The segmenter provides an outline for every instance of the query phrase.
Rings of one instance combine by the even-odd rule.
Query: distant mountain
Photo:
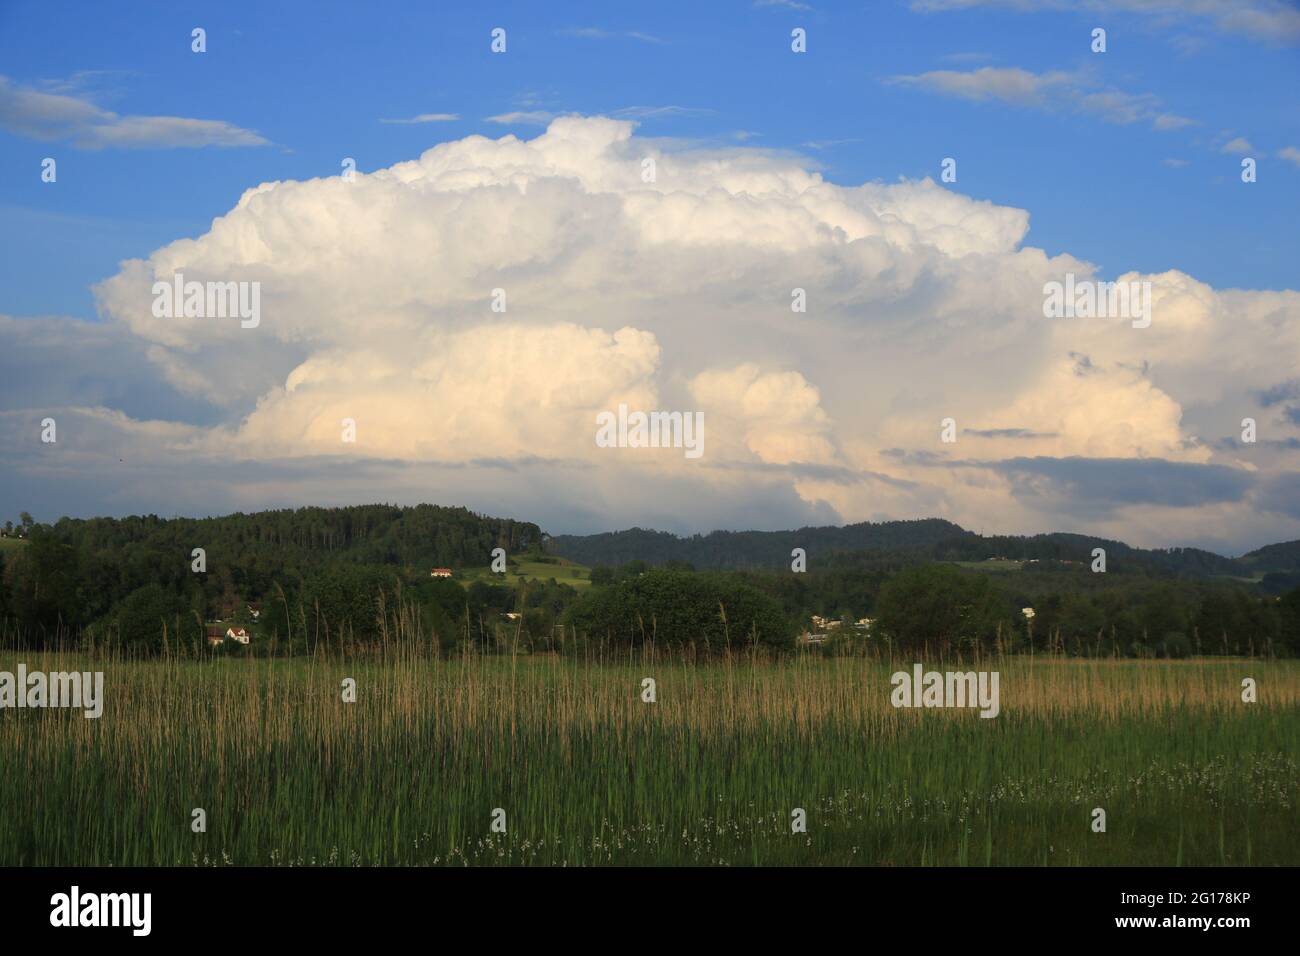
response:
[[[803,547],[809,554],[852,551],[926,552],[942,544],[977,535],[943,519],[924,519],[915,521],[867,522],[843,526],[809,527],[791,531],[761,532],[714,531],[708,534],[685,537],[640,528],[582,536],[564,535],[550,537],[548,547],[552,552],[586,565],[620,565],[638,559],[657,566],[673,561],[687,562],[700,569],[768,568],[789,565],[792,548]]]
[[[1269,545],[1243,555],[1240,561],[1260,570],[1271,571],[1300,571],[1300,540]]]
[[[673,561],[686,562],[700,569],[775,568],[789,566],[792,548],[805,548],[811,568],[833,553],[860,552],[948,561],[980,561],[997,557],[1015,560],[1091,562],[1093,549],[1105,548],[1108,571],[1162,573],[1193,577],[1251,577],[1300,571],[1300,541],[1274,544],[1234,560],[1199,548],[1137,549],[1122,542],[1078,534],[1053,533],[1028,536],[978,535],[942,518],[806,528],[790,531],[721,531],[685,537],[641,528],[583,536],[561,535],[549,538],[548,549],[581,564],[616,566],[638,559],[657,566]]]
[[[1021,560],[1091,562],[1094,548],[1103,548],[1106,553],[1108,570],[1145,570],[1192,576],[1243,575],[1243,567],[1238,561],[1198,548],[1147,549],[1135,548],[1123,542],[1085,535],[1058,532],[1031,536],[973,536],[958,543],[944,545],[936,556],[948,559],[979,560],[992,556]]]
[[[536,523],[484,516],[456,507],[369,505],[334,508],[312,507],[198,519],[139,516],[124,518],[62,519],[44,528],[54,539],[77,550],[103,556],[133,570],[126,578],[159,574],[141,555],[155,553],[185,553],[200,545],[224,564],[259,579],[287,568],[304,568],[339,559],[356,563],[459,567],[483,565],[496,545],[515,555],[541,542],[551,552],[587,566],[619,566],[638,559],[654,566],[682,561],[702,570],[789,568],[793,548],[806,550],[810,568],[825,567],[833,554],[841,567],[862,560],[979,562],[994,557],[1024,561],[1090,563],[1095,547],[1106,549],[1108,571],[1252,579],[1276,594],[1300,581],[1300,540],[1269,545],[1234,559],[1196,548],[1138,549],[1118,541],[1071,533],[983,536],[939,518],[800,528],[786,531],[722,531],[686,536],[640,528],[582,536],[545,536]]]
[[[1280,595],[1300,585],[1300,540],[1269,545],[1248,553],[1237,560],[1245,569],[1244,574],[1261,576],[1259,586],[1267,594]]]

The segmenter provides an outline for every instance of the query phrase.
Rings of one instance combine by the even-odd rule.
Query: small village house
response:
[[[434,578],[452,578],[452,570],[449,568],[433,568],[430,573],[430,576]]]
[[[818,631],[826,631],[838,629],[843,625],[843,620],[826,618],[819,615],[812,615],[811,619],[814,629]]]
[[[205,629],[206,639],[209,646],[218,646],[228,640],[246,645],[250,643],[250,636],[245,628],[239,626],[216,623],[207,625]]]

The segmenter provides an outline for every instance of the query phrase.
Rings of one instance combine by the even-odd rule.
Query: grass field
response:
[[[955,561],[950,563],[967,569],[990,572],[1011,572],[1021,570],[1025,563],[1021,561],[1008,559],[991,559],[979,561]]]
[[[971,711],[893,709],[888,675],[912,662],[802,658],[782,663],[595,662],[567,657],[533,656],[351,663],[302,660],[83,662],[105,673],[105,710],[97,721],[66,710],[0,710],[0,865],[263,864],[548,864],[1202,865],[1299,863],[1300,663],[1255,660],[1146,662],[1011,658],[979,665],[1001,673],[1001,715],[982,720]],[[69,656],[3,653],[0,670],[67,670],[79,663]],[[1259,703],[1241,702],[1241,678],[1258,681]],[[643,677],[657,680],[657,702],[640,701]],[[357,680],[357,702],[340,701],[344,677]],[[807,833],[791,833],[793,809],[806,810]],[[1107,832],[1091,832],[1094,807],[1107,811]],[[194,807],[207,811],[207,832],[190,830]],[[506,833],[489,831],[494,809],[505,810]]]
[[[24,538],[23,539],[17,538],[8,537],[4,538],[0,538],[0,553],[8,551],[14,551],[27,545],[28,540]]]
[[[512,560],[505,574],[493,574],[488,567],[461,570],[456,573],[467,583],[480,580],[514,587],[523,579],[544,581],[554,577],[558,583],[567,584],[579,590],[590,587],[590,568],[556,556],[553,563],[526,559]]]

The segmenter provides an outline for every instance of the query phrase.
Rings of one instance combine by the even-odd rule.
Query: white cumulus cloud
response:
[[[173,421],[167,401],[129,414],[83,405],[102,393],[83,390],[67,413],[104,457],[104,480],[84,500],[120,503],[143,487],[138,473],[115,484],[116,447],[149,461],[174,494],[248,507],[296,501],[435,500],[532,518],[554,532],[643,525],[688,530],[941,515],[987,530],[1094,530],[1148,543],[1236,542],[1300,531],[1296,517],[1265,514],[1264,483],[1300,468],[1299,433],[1284,397],[1300,342],[1300,293],[1216,290],[1178,271],[1118,278],[1152,284],[1152,321],[1043,318],[1044,284],[1072,273],[1081,281],[1096,277],[1092,264],[1025,245],[1029,212],[970,198],[930,182],[830,184],[800,157],[745,147],[688,149],[636,135],[632,121],[562,116],[533,138],[466,136],[384,169],[342,178],[271,182],[250,189],[203,235],[166,244],[96,287],[97,304],[119,350],[131,343],[160,386],[217,419]],[[674,449],[598,448],[595,415],[624,405],[641,410],[702,411],[706,454],[693,461]],[[155,318],[151,286],[180,272],[188,281],[259,282],[262,320]],[[27,453],[32,415],[61,413],[46,396],[41,407],[0,418],[6,490],[59,487],[47,477],[57,452]],[[97,358],[68,332],[62,373],[71,380]],[[1265,442],[1245,447],[1232,441],[1244,416],[1257,416]],[[940,441],[940,420],[956,419],[958,442]],[[356,443],[341,441],[342,419],[356,421]],[[1177,493],[1156,501],[1149,489],[1167,481]],[[801,289],[807,311],[790,308]]]

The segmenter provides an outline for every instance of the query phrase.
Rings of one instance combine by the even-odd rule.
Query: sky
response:
[[[212,514],[314,504],[432,501],[533,520],[553,534],[643,526],[685,533],[940,516],[985,533],[1087,532],[1147,546],[1197,545],[1229,554],[1300,535],[1300,7],[1284,0],[883,0],[867,3],[554,4],[134,3],[131,16],[101,4],[2,1],[0,28],[0,504],[35,515]],[[703,414],[705,452],[599,446],[596,417],[619,407]],[[1044,316],[1045,285],[1065,278],[1150,284],[1150,320]],[[259,287],[260,319],[158,314],[154,282],[175,277]]]

